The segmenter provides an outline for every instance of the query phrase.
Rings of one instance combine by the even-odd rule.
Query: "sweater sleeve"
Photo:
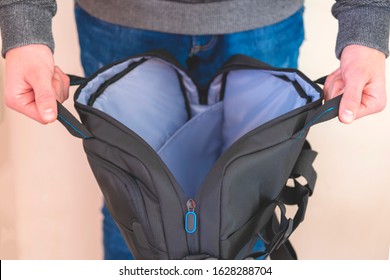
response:
[[[387,57],[389,54],[389,40],[390,18],[390,0],[336,0],[336,2],[332,8],[332,14],[338,19],[339,25],[336,47],[336,55],[339,59],[342,52],[345,47],[352,44],[364,45],[382,51]]]
[[[0,25],[2,40],[2,56],[4,57],[6,52],[10,49],[20,46],[31,44],[42,44],[47,45],[54,53],[54,41],[52,33],[52,19],[56,12],[57,9],[56,0],[0,0]]]

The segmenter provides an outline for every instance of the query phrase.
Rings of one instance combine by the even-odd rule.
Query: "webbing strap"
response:
[[[293,221],[293,230],[295,230],[298,226],[304,219],[309,197],[313,194],[314,188],[317,176],[316,172],[313,167],[313,162],[317,154],[316,152],[310,149],[303,149],[300,154],[296,163],[292,171],[291,177],[293,178],[294,184],[294,188],[286,185],[283,189],[279,198],[281,202],[290,205],[297,205],[298,209],[294,217]],[[297,181],[298,176],[301,176],[308,182],[304,185],[303,185]]]
[[[245,259],[251,259],[264,258],[271,254],[272,257],[272,251],[279,249],[281,245],[285,243],[291,234],[293,230],[293,220],[286,217],[286,209],[284,204],[280,202],[275,202],[277,207],[280,209],[280,218],[279,221],[275,213],[274,213],[272,217],[262,231],[258,233],[259,238],[264,242],[267,248],[265,251],[259,251],[248,255]]]
[[[93,137],[92,135],[86,127],[70,112],[60,103],[57,100],[57,108],[58,112],[57,119],[60,123],[64,125],[65,127],[70,133],[72,135],[79,138],[86,139]],[[79,85],[85,81],[85,79],[84,78],[73,75],[68,75],[70,79],[70,85]]]
[[[78,121],[75,116],[74,116],[61,104],[57,101],[57,106],[58,114],[57,118],[59,122],[61,122],[70,133],[71,134],[76,137],[84,139],[92,138],[92,134],[87,130],[85,126]]]
[[[287,240],[277,248],[270,253],[270,258],[274,260],[297,260],[297,255],[294,248],[289,240]]]
[[[257,252],[247,256],[253,258],[265,257],[269,256],[273,259],[282,259],[293,260],[298,259],[294,249],[288,239],[292,233],[304,219],[309,197],[312,195],[317,177],[316,173],[312,165],[317,153],[311,149],[307,141],[302,150],[292,171],[291,176],[294,182],[294,186],[285,186],[280,195],[277,204],[280,209],[280,219],[278,219],[275,213],[270,221],[263,231],[258,234],[259,236],[266,244],[267,249],[263,252]],[[297,205],[298,209],[292,220],[286,217],[285,204],[290,205]],[[301,176],[306,179],[307,183],[304,185],[298,182],[297,178]]]
[[[291,177],[295,179],[301,176],[306,179],[307,183],[305,187],[309,188],[310,193],[312,194],[314,190],[315,183],[317,178],[317,174],[313,167],[313,163],[318,153],[310,149],[312,148],[304,148],[301,152],[293,169],[291,173]]]

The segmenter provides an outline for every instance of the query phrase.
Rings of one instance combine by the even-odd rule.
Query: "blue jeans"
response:
[[[192,77],[196,84],[201,87],[206,86],[218,69],[234,54],[242,54],[250,56],[276,67],[284,67],[297,68],[297,63],[299,52],[299,48],[304,38],[303,19],[303,8],[293,15],[279,23],[252,30],[236,33],[221,35],[182,35],[149,31],[123,27],[106,22],[93,17],[76,5],[75,13],[79,37],[79,42],[81,50],[81,60],[86,76],[90,75],[101,67],[105,65],[132,55],[158,49],[164,50],[176,58]],[[105,207],[102,211],[104,216],[103,226],[104,246],[105,259],[133,259],[120,233]]]

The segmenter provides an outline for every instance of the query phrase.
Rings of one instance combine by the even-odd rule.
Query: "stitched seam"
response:
[[[335,109],[335,107],[332,107],[328,109],[322,113],[312,121],[305,126],[302,130],[302,132],[298,135],[297,139],[300,139],[303,134],[307,129],[309,127],[319,120],[321,118],[327,113]]]
[[[89,137],[83,133],[73,125],[66,119],[60,114],[58,114],[58,117],[62,118],[60,119],[62,120],[68,125],[75,131],[79,134],[85,139],[91,138]]]
[[[204,45],[198,45],[201,51],[205,51],[210,49],[215,46],[215,45],[217,41],[217,36],[215,35],[213,35],[209,41]]]
[[[218,38],[217,37],[216,35],[212,35],[211,39],[203,45],[198,44],[196,40],[196,35],[193,35],[192,40],[192,46],[190,54],[191,55],[189,56],[194,55],[202,51],[206,51],[210,49],[215,46],[216,43]]]

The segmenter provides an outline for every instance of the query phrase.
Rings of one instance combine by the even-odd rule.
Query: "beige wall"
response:
[[[24,259],[100,259],[102,255],[100,221],[101,196],[86,160],[80,141],[69,135],[60,123],[44,126],[40,125],[12,111],[2,107],[3,119],[0,126],[0,258],[5,259],[11,258]],[[72,11],[73,1],[59,1],[58,13],[54,21],[54,32],[56,44],[55,62],[66,72],[82,75],[82,71],[79,61],[79,52],[74,17]],[[74,111],[71,98],[64,104]]]
[[[85,158],[80,141],[70,136],[59,123],[45,126],[39,125],[16,113],[4,108],[0,103],[0,259],[98,259],[102,257],[100,214],[101,196]],[[335,120],[314,127],[308,135],[312,145],[319,153],[314,165],[319,175],[315,192],[310,202],[305,220],[293,236],[292,240],[301,259],[388,259],[390,236],[390,182],[390,128],[390,111],[389,106],[384,112],[358,121],[351,125],[343,125]],[[301,52],[300,69],[313,79],[332,72],[338,66],[333,51],[337,24],[330,14],[329,9],[333,1],[321,1],[307,0],[305,16],[306,24],[306,38]],[[54,21],[54,33],[56,41],[56,62],[67,73],[83,74],[79,62],[79,53],[72,9],[72,1],[58,1],[59,9]],[[0,60],[0,84],[3,79],[3,60]],[[68,108],[73,108],[72,101],[68,100],[65,104]],[[390,79],[387,75],[387,88],[390,93]],[[390,60],[387,60],[387,69],[390,69]]]

